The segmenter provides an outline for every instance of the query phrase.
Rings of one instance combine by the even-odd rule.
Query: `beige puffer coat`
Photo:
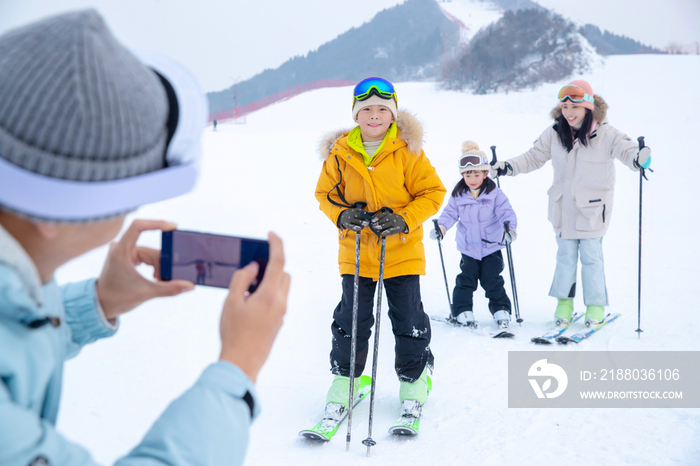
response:
[[[613,209],[613,200],[615,180],[615,168],[614,159],[618,159],[633,171],[637,170],[633,164],[638,152],[638,143],[606,122],[607,103],[599,96],[595,96],[595,108],[593,115],[598,125],[591,134],[588,144],[584,148],[577,139],[569,153],[562,144],[553,126],[546,129],[534,143],[533,147],[519,156],[507,161],[512,167],[514,176],[541,168],[547,161],[551,160],[553,169],[553,183],[548,192],[549,200],[548,218],[554,228],[556,235],[564,239],[582,239],[603,237],[609,227]],[[555,120],[562,112],[558,105],[550,114]]]

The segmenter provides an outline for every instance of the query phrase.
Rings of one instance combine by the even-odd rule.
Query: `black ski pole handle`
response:
[[[646,170],[639,165],[638,162],[638,157],[636,161],[635,160],[635,165],[639,167],[641,176],[645,179],[648,180],[646,176]],[[637,138],[639,150],[640,150],[645,147],[645,145],[644,136],[641,136]],[[648,168],[649,171],[653,172],[652,168]]]
[[[496,150],[496,146],[492,145],[490,148],[492,152],[492,160],[490,163],[491,166],[494,166],[497,162]],[[498,187],[500,188],[500,176],[498,176],[498,171],[497,169],[496,182]]]
[[[504,229],[503,236],[501,243],[506,243],[505,242],[505,239],[506,235],[509,231],[510,230],[509,225],[510,225],[510,221],[505,221],[503,224]],[[502,245],[504,244],[500,244]]]
[[[438,239],[439,241],[442,237],[442,232],[439,227],[438,223],[438,219],[433,219],[434,227],[435,230],[438,236]]]

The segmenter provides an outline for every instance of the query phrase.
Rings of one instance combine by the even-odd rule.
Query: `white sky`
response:
[[[673,42],[683,45],[700,41],[700,0],[552,0],[532,0],[545,7],[553,9],[564,16],[583,24],[590,23],[614,33],[628,36],[647,45],[663,48]]]
[[[275,68],[294,55],[303,55],[351,28],[370,20],[380,10],[401,3],[405,0],[86,0],[0,0],[0,33],[51,14],[92,6],[101,13],[116,36],[129,47],[151,49],[176,58],[194,71],[206,91],[220,90],[233,84],[234,79],[243,80],[267,68]],[[661,3],[645,0],[536,0],[541,4],[578,21],[592,23],[619,34],[624,34],[648,44],[664,48],[669,42],[688,43],[700,41],[700,0],[665,0]]]
[[[195,72],[206,91],[220,90],[233,84],[234,79],[243,80],[267,68],[275,68],[294,55],[303,55],[351,28],[370,20],[378,11],[403,2],[398,0],[172,0],[0,0],[0,32],[52,14],[93,6],[102,14],[113,33],[128,47],[155,50],[176,58]]]

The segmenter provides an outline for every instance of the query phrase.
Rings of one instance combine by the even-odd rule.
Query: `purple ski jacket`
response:
[[[475,200],[470,192],[466,192],[457,197],[450,196],[447,205],[438,219],[438,224],[448,230],[457,222],[456,242],[458,250],[463,254],[478,260],[503,248],[499,243],[503,240],[504,222],[509,221],[511,229],[517,229],[517,217],[509,202],[508,197],[497,187],[487,194],[483,192]]]

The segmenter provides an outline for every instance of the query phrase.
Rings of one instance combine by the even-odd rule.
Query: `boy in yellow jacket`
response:
[[[374,322],[373,299],[379,274],[380,252],[379,235],[386,237],[386,248],[383,278],[395,340],[395,369],[400,381],[400,401],[415,400],[421,405],[426,401],[428,389],[428,368],[432,369],[434,359],[430,347],[431,331],[429,318],[423,309],[420,293],[419,275],[425,275],[425,261],[422,224],[439,210],[446,191],[435,170],[421,148],[423,133],[420,123],[409,113],[397,110],[397,98],[393,85],[382,78],[366,78],[354,88],[352,117],[359,125],[349,131],[340,131],[328,134],[321,140],[320,151],[324,162],[315,193],[321,209],[339,229],[339,263],[342,280],[342,299],[334,310],[332,330],[331,370],[335,377],[326,399],[326,411],[348,409],[354,273],[355,267],[355,231],[361,235],[355,380],[355,393],[367,359],[371,329]],[[354,206],[359,202],[367,204],[364,210]],[[383,208],[388,208],[372,217],[368,212],[376,212]]]

